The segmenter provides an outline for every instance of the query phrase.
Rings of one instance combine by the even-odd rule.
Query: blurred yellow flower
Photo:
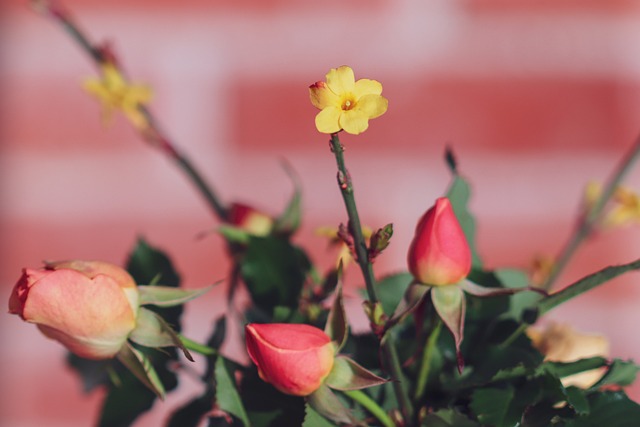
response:
[[[318,131],[325,133],[334,133],[343,130],[351,134],[359,134],[367,130],[369,120],[380,116],[386,112],[388,105],[388,100],[381,96],[382,86],[378,81],[367,79],[362,79],[355,81],[353,70],[347,66],[342,66],[336,69],[331,69],[326,76],[326,82],[318,81],[309,87],[311,103],[321,111],[316,115],[315,122]]]
[[[149,124],[146,116],[139,108],[151,99],[152,93],[150,89],[146,86],[129,84],[121,73],[113,63],[102,63],[102,79],[89,78],[82,84],[85,91],[94,96],[101,102],[103,109],[103,122],[108,123],[111,121],[114,111],[121,110],[137,129],[146,129]]]
[[[535,348],[545,355],[545,360],[556,362],[572,362],[580,359],[592,357],[609,357],[609,343],[605,337],[598,335],[584,334],[577,332],[569,325],[552,323],[543,330],[528,328],[527,334]],[[583,388],[588,388],[594,385],[603,375],[603,369],[594,369],[565,377],[560,379],[565,387],[572,386]]]
[[[624,226],[634,224],[640,224],[640,196],[629,188],[624,186],[618,186],[615,190],[601,222],[604,227],[609,227]],[[592,208],[602,193],[602,184],[595,182],[589,182],[585,190],[585,202],[588,208]]]
[[[540,286],[545,283],[548,278],[553,270],[555,264],[555,260],[551,257],[547,255],[541,255],[539,254],[534,257],[531,263],[529,274],[530,280],[533,286]]]
[[[341,260],[344,269],[354,260],[351,247],[339,236],[339,230],[333,227],[325,226],[315,230],[316,235],[326,237],[328,238],[331,246],[340,246],[336,263],[336,267],[340,265]],[[368,242],[372,234],[371,228],[363,225],[362,230],[364,239]]]

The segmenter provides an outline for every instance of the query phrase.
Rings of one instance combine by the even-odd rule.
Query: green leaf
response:
[[[236,388],[235,382],[226,365],[224,357],[218,357],[215,366],[216,400],[218,407],[222,410],[235,416],[242,422],[244,427],[250,427],[250,423],[245,408]]]
[[[353,418],[349,410],[343,406],[343,405],[333,393],[326,385],[323,385],[313,393],[307,397],[307,402],[313,409],[326,418],[337,423],[341,423],[352,424]]]
[[[271,314],[276,306],[283,306],[292,308],[297,307],[300,294],[310,268],[310,263],[305,253],[300,249],[294,246],[287,240],[273,236],[263,237],[252,236],[240,266],[242,278],[246,284],[254,304],[268,313]]]
[[[453,409],[441,409],[427,416],[422,422],[422,426],[427,427],[480,427],[480,425]]]
[[[144,284],[161,282],[163,286],[177,288],[180,284],[180,278],[178,274],[175,270],[169,258],[165,253],[158,249],[149,245],[144,239],[140,238],[129,257],[127,264],[127,269],[138,284]],[[181,329],[180,318],[183,310],[182,306],[177,306],[165,308],[160,308],[156,306],[148,308],[157,313],[179,333]]]
[[[542,365],[545,370],[551,373],[559,378],[563,378],[574,374],[602,367],[608,365],[607,359],[600,357],[593,357],[578,360],[573,362],[546,362]]]
[[[165,286],[177,287],[180,281],[179,274],[175,271],[169,258],[161,251],[149,245],[144,239],[140,238],[129,257],[127,265],[127,271],[131,274],[138,284],[148,284],[155,280],[158,275],[160,277],[159,281]]]
[[[117,387],[112,387],[103,401],[100,418],[98,422],[98,427],[122,427],[131,426],[140,415],[150,409],[156,400],[156,395],[146,387],[134,376],[127,371],[123,371],[120,377],[121,384]]]
[[[542,299],[538,305],[540,315],[544,314],[557,306],[574,298],[588,291],[609,281],[610,280],[627,272],[640,269],[640,259],[630,263],[617,266],[613,266],[607,267],[597,272],[583,278],[546,298]]]
[[[565,427],[628,427],[636,425],[640,417],[640,405],[632,401],[626,396],[624,392],[604,392],[590,394],[588,398],[590,409],[588,415],[578,417],[567,422]]]
[[[510,308],[508,312],[504,316],[520,321],[524,312],[533,307],[544,297],[536,292],[520,292],[515,294],[510,298],[509,303]],[[514,269],[500,269],[493,272],[501,284],[507,288],[522,288],[529,285],[529,277],[525,271]]]
[[[138,287],[140,298],[140,305],[155,305],[161,307],[169,307],[183,304],[200,296],[206,293],[213,288],[214,285],[198,289],[182,289],[173,287],[161,286],[140,286]]]
[[[288,204],[283,213],[275,220],[274,227],[274,232],[279,233],[290,235],[296,232],[300,225],[302,213],[301,212],[301,207],[302,193],[300,181],[297,175],[291,166],[287,163],[283,161],[282,166],[294,185],[294,191]]]
[[[342,349],[348,337],[348,323],[343,300],[342,287],[342,261],[340,261],[340,265],[337,272],[338,281],[335,292],[336,294],[333,304],[329,312],[324,331],[331,339],[334,343],[337,353]]]
[[[325,383],[329,388],[340,390],[353,390],[366,388],[383,384],[389,381],[382,378],[361,366],[353,360],[345,356],[338,356],[335,359],[333,368],[328,377],[326,378]]]
[[[453,179],[447,192],[446,196],[450,201],[455,214],[466,236],[472,255],[472,265],[477,268],[482,268],[482,262],[479,256],[475,241],[476,235],[476,227],[475,220],[468,208],[471,191],[467,180],[460,176],[456,169],[452,169]]]
[[[463,363],[460,351],[460,346],[463,339],[466,300],[463,290],[454,284],[449,286],[434,286],[431,290],[431,295],[433,304],[438,314],[453,336],[458,360],[458,368],[460,372],[462,371]]]
[[[587,401],[585,390],[575,387],[568,387],[566,390],[567,401],[569,404],[575,411],[578,415],[584,415],[588,414],[590,409],[588,399]]]
[[[153,366],[150,360],[142,353],[129,344],[123,346],[117,356],[118,360],[126,366],[132,374],[133,374],[146,386],[157,395],[160,399],[164,399],[165,392],[164,387]]]
[[[305,406],[305,417],[303,422],[302,427],[335,427],[336,425],[328,420],[322,416],[307,403]]]
[[[633,384],[640,369],[640,366],[631,361],[624,361],[616,358],[612,363],[604,375],[591,389],[595,389],[607,385],[627,386]]]
[[[471,397],[470,407],[481,423],[497,427],[507,427],[506,421],[510,405],[514,396],[513,390],[509,388],[504,389],[496,388],[484,388],[475,390]]]

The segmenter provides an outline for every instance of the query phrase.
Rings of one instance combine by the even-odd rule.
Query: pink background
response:
[[[380,80],[390,104],[388,113],[375,121],[363,136],[343,136],[363,222],[373,227],[395,223],[393,245],[375,266],[378,274],[404,269],[406,251],[418,216],[444,191],[450,178],[441,157],[446,144],[453,146],[463,172],[473,182],[473,209],[479,221],[479,247],[488,266],[527,267],[535,254],[555,254],[568,236],[586,181],[605,179],[640,130],[640,5],[632,0],[546,0],[410,1],[176,0],[66,2],[89,35],[96,41],[111,40],[132,79],[154,86],[153,111],[179,147],[191,157],[226,200],[243,200],[275,214],[285,205],[291,186],[278,161],[284,157],[300,172],[305,192],[305,220],[299,238],[323,270],[334,258],[313,229],[346,221],[325,136],[316,133],[306,87],[335,66],[350,64],[357,76]],[[138,235],[169,251],[188,288],[202,286],[224,278],[228,272],[222,242],[214,233],[202,240],[195,236],[217,225],[188,181],[163,156],[140,141],[121,115],[106,130],[101,126],[98,103],[80,90],[80,81],[95,74],[93,66],[57,25],[30,11],[26,2],[4,2],[0,8],[0,127],[1,255],[0,284],[6,299],[23,266],[37,267],[43,259],[101,259],[121,264]],[[0,316],[3,345],[0,351],[0,422],[10,427],[90,425],[99,408],[100,392],[82,396],[79,382],[63,364],[64,349],[15,316]],[[627,275],[551,313],[550,318],[571,322],[576,328],[608,335],[613,356],[640,359],[637,325],[640,321],[638,273]],[[635,260],[640,254],[639,227],[606,232],[588,241],[560,280],[560,286],[607,265]],[[187,306],[186,334],[203,339],[222,307],[217,302],[222,288]],[[141,419],[137,426],[159,426],[167,413],[200,390],[186,375],[182,389]],[[640,190],[640,173],[634,170],[626,182]],[[350,271],[350,282],[359,281],[356,270]],[[639,385],[629,391],[640,400]]]

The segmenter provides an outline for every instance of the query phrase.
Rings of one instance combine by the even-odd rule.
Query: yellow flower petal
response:
[[[344,111],[340,118],[339,122],[339,126],[343,129],[348,133],[356,135],[361,133],[365,131],[368,127],[368,121],[369,119],[367,115],[358,109],[353,109],[355,110]]]
[[[328,106],[321,111],[316,115],[315,120],[316,127],[319,132],[326,133],[335,133],[341,130],[341,127],[339,122],[342,111],[338,107],[332,106]]]
[[[310,100],[315,107],[321,109],[321,110],[329,106],[338,106],[340,102],[340,98],[336,94],[331,91],[325,82],[319,81],[309,87]]]
[[[336,95],[340,95],[353,92],[355,88],[355,79],[353,71],[349,66],[342,66],[336,69],[331,69],[326,76],[326,82],[328,86]]]
[[[366,115],[370,119],[372,119],[380,116],[386,112],[388,107],[388,100],[380,95],[375,95],[366,95],[362,97],[358,100],[356,109],[360,111]]]
[[[365,79],[361,79],[355,82],[354,94],[357,99],[365,95],[373,94],[374,95],[380,95],[382,92],[382,84],[375,80]]]

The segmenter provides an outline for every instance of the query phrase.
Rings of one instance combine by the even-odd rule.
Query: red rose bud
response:
[[[429,285],[444,285],[455,284],[467,276],[471,267],[471,252],[463,231],[447,198],[443,197],[437,199],[435,205],[427,211],[417,224],[415,235],[408,252],[408,261],[409,269],[413,276],[421,283]]]
[[[251,207],[240,203],[232,203],[228,211],[228,223],[245,231],[250,234],[257,236],[265,236],[269,234],[273,226],[274,220],[270,216]]]
[[[25,321],[36,324],[47,337],[57,340],[78,356],[90,359],[104,359],[114,357],[126,342],[128,336],[135,327],[138,308],[138,290],[132,277],[124,270],[112,264],[94,261],[69,261],[49,264],[43,269],[24,269],[21,277],[14,287],[9,302],[9,312],[20,316]]]
[[[245,327],[247,351],[250,357],[257,367],[261,378],[286,394],[300,396],[306,396],[318,389],[329,374],[334,364],[335,354],[335,349],[329,336],[319,329],[305,324],[249,324]]]

